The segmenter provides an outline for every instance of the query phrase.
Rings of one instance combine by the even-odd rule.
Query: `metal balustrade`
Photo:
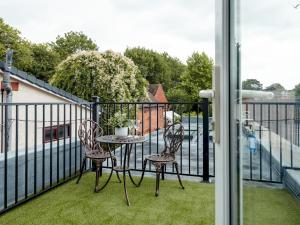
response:
[[[182,121],[185,131],[185,139],[177,158],[182,175],[192,176],[207,181],[214,176],[214,146],[210,138],[209,123],[210,104],[207,100],[197,103],[159,103],[147,102],[125,103],[104,103],[95,98],[95,102],[87,104],[53,103],[0,103],[1,124],[0,157],[0,214],[58,186],[70,180],[78,175],[81,164],[84,149],[80,143],[77,133],[80,122],[86,119],[92,119],[99,122],[106,133],[113,133],[113,129],[107,125],[107,119],[119,110],[126,113],[130,119],[140,119],[139,130],[134,131],[148,138],[144,144],[136,144],[133,149],[130,165],[137,172],[142,170],[142,162],[145,156],[152,153],[160,152],[164,146],[162,134],[167,124],[173,122],[178,119]],[[118,162],[122,164],[123,146],[114,146],[114,151],[117,157]],[[174,168],[166,168],[165,174],[174,174]],[[86,165],[86,170],[90,170],[94,167],[90,161]],[[146,172],[155,172],[154,168],[150,165]],[[108,162],[104,168],[112,166]]]

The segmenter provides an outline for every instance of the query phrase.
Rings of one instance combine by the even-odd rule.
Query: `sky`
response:
[[[6,22],[21,31],[22,35],[30,41],[40,43],[54,41],[57,35],[61,35],[69,31],[81,31],[93,39],[99,47],[100,51],[111,49],[118,52],[122,52],[128,47],[140,46],[162,52],[166,52],[184,62],[194,51],[205,52],[213,59],[215,55],[215,4],[213,0],[89,0],[82,1],[60,0],[2,0],[0,4],[1,11],[0,15]],[[242,57],[242,79],[253,78],[257,79],[263,83],[264,87],[276,82],[281,83],[286,89],[291,89],[300,82],[300,75],[299,71],[300,59],[300,10],[293,7],[298,0],[241,0],[241,35]]]

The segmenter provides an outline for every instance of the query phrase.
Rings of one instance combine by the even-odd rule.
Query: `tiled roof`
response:
[[[156,98],[151,94],[153,93],[148,92],[148,95],[150,102],[157,102]]]
[[[88,103],[87,101],[69,93],[63,90],[56,87],[52,86],[48,83],[36,78],[36,77],[23,71],[17,69],[13,67],[12,66],[11,73],[11,74],[20,78],[49,91],[68,99],[77,103],[83,104]],[[0,61],[0,69],[3,71],[5,71],[5,63]]]
[[[155,96],[158,88],[159,88],[160,84],[149,84],[148,88],[148,92],[152,94],[154,96]]]

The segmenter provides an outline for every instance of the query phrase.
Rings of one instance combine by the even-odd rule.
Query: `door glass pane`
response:
[[[241,146],[241,156],[243,183],[243,216],[244,224],[252,225],[256,224],[289,225],[300,224],[300,204],[299,200],[300,188],[300,134],[299,130],[300,106],[299,102],[300,86],[299,66],[300,50],[299,40],[300,36],[299,22],[300,18],[300,8],[295,1],[283,1],[279,0],[267,1],[256,1],[240,1],[241,7],[241,32],[242,36],[241,61],[241,77],[243,90]]]
[[[230,224],[235,225],[240,224],[241,214],[241,210],[240,201],[242,196],[241,192],[240,179],[241,181],[240,172],[240,150],[241,122],[241,98],[240,75],[240,50],[241,46],[240,41],[240,23],[239,19],[240,11],[240,4],[239,0],[232,0],[230,7],[230,101],[230,167],[230,186],[231,192],[230,199],[231,217]]]

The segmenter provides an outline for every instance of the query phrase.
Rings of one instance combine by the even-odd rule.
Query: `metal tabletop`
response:
[[[101,136],[96,138],[97,141],[102,143],[119,144],[133,144],[145,142],[146,140],[144,136],[132,135],[124,136],[108,135],[104,135],[106,136]]]

